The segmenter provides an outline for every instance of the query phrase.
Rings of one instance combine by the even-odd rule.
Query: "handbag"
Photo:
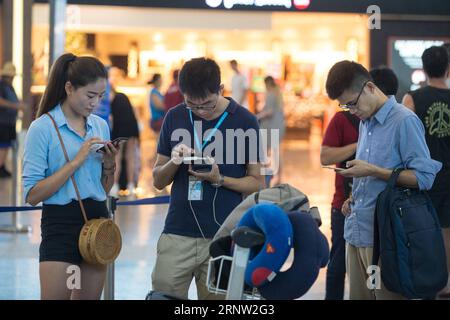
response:
[[[81,230],[78,243],[80,254],[87,263],[95,265],[105,265],[114,262],[121,250],[122,244],[122,237],[119,229],[112,219],[106,218],[100,218],[88,220],[86,212],[73,174],[71,178],[76,193],[83,217],[85,222]],[[48,112],[47,114],[52,121],[58,135],[65,158],[68,163],[70,161],[61,135],[53,117]]]

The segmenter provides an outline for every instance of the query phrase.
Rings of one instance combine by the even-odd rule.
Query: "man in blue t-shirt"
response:
[[[0,71],[0,147],[0,178],[7,178],[11,177],[11,173],[6,170],[5,164],[8,151],[11,146],[12,142],[16,140],[16,120],[18,111],[24,109],[24,104],[20,102],[12,85],[14,77],[16,76],[16,67],[10,62],[6,62]]]
[[[186,62],[180,72],[179,83],[185,102],[172,109],[167,113],[162,127],[158,145],[157,157],[153,172],[154,187],[162,189],[172,183],[170,204],[163,232],[157,244],[157,259],[152,275],[153,290],[163,292],[186,299],[191,281],[195,276],[198,299],[220,298],[208,292],[206,286],[210,242],[217,230],[231,212],[242,201],[243,196],[258,191],[264,184],[259,161],[259,128],[255,116],[231,99],[221,96],[222,89],[219,66],[212,59],[197,58]],[[194,167],[186,162],[185,157],[195,155],[215,160],[209,172],[193,172]]]
[[[100,117],[106,121],[109,127],[110,127],[111,103],[110,98],[110,96],[111,86],[107,80],[107,82],[106,89],[104,95],[103,95],[101,100],[97,107],[94,109],[93,114],[94,114]]]

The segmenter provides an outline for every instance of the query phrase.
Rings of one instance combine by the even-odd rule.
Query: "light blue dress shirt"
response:
[[[23,175],[22,173],[24,199],[26,199],[29,192],[38,182],[54,174],[64,166],[66,162],[55,127],[47,115],[42,115],[32,123],[27,133],[25,144],[23,162]],[[69,159],[73,160],[84,142],[93,137],[97,137],[105,141],[110,140],[110,133],[106,121],[97,116],[92,114],[87,118],[86,127],[86,134],[83,138],[70,127],[63,113],[60,104],[50,111],[59,129],[67,151]],[[102,201],[106,200],[106,194],[101,183],[102,165],[102,154],[93,151],[91,151],[86,160],[75,172],[74,176],[82,199],[90,198],[95,200]],[[50,204],[63,205],[78,199],[70,177],[65,183],[57,192],[47,199],[42,202],[45,204]]]
[[[422,123],[415,113],[399,103],[391,96],[378,112],[370,118],[360,122],[359,137],[356,154],[356,158],[386,169],[403,168],[413,170],[417,179],[419,188],[424,191],[431,188],[437,173],[442,167],[441,163],[432,159],[425,140],[425,131]],[[347,216],[345,221],[344,236],[345,240],[355,247],[373,247],[373,233],[374,215],[377,197],[386,187],[387,182],[373,177],[353,178],[353,185],[352,194],[354,203],[351,207],[351,214]]]

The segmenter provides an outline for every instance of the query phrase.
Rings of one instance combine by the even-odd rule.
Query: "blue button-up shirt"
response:
[[[403,168],[413,170],[417,179],[419,188],[424,191],[430,189],[437,173],[442,167],[441,163],[432,159],[425,140],[425,131],[422,123],[415,113],[395,101],[395,97],[391,97],[379,110],[375,115],[368,119],[360,122],[359,137],[356,154],[356,158],[386,169]],[[370,176],[359,178],[354,178],[352,194],[354,203],[351,207],[351,214],[346,217],[344,233],[345,240],[356,247],[373,247],[373,231],[374,215],[377,197],[386,187],[387,182]]]
[[[23,162],[23,176],[22,174],[24,199],[26,199],[29,192],[38,182],[54,174],[64,166],[66,162],[57,134],[55,127],[47,115],[43,115],[34,121],[33,121],[27,133],[25,144]],[[91,114],[87,119],[86,124],[86,133],[85,137],[81,137],[77,132],[70,127],[63,113],[60,104],[50,111],[59,129],[67,151],[69,159],[73,160],[84,142],[93,137],[97,137],[105,141],[110,140],[110,133],[107,123],[99,117]],[[76,171],[74,175],[82,199],[90,198],[95,200],[102,201],[106,199],[106,194],[101,183],[102,165],[102,155],[92,150],[86,160]],[[71,179],[68,179],[57,192],[47,199],[42,202],[45,204],[52,204],[63,205],[77,199],[77,197]]]

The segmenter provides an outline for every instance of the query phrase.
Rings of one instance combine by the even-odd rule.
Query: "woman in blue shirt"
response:
[[[150,126],[153,131],[158,134],[160,132],[165,113],[164,101],[164,97],[160,91],[162,84],[162,79],[160,74],[156,73],[148,83],[152,85],[153,87],[150,92],[149,100],[150,106],[151,117]]]
[[[41,299],[99,299],[103,289],[106,267],[90,265],[83,261],[78,248],[78,238],[84,222],[74,187],[70,178],[73,175],[77,184],[88,218],[109,217],[105,201],[114,179],[116,148],[109,142],[109,129],[107,123],[99,117],[91,113],[98,105],[105,91],[106,85],[107,73],[101,62],[92,57],[78,57],[69,53],[58,58],[52,67],[48,83],[39,107],[36,120],[31,124],[26,137],[23,162],[23,184],[25,201],[34,206],[43,201],[41,225],[40,268]],[[56,129],[48,113],[52,116],[63,140],[70,161],[66,162]],[[104,153],[96,152],[103,144],[106,149]],[[79,270],[73,275],[75,282],[67,281],[74,271]],[[73,269],[73,265],[77,265],[79,269]]]

